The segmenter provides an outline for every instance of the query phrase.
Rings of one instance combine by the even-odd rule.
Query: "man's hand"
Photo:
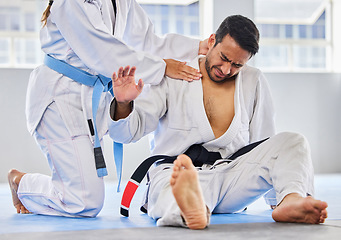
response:
[[[199,70],[198,70],[187,65],[186,66],[186,62],[182,62],[172,59],[163,59],[166,63],[166,68],[165,75],[172,78],[185,80],[188,81],[199,80],[202,76]]]
[[[117,75],[114,71],[112,78],[113,84],[113,92],[117,102],[120,103],[129,103],[137,98],[137,96],[142,92],[143,86],[143,82],[140,78],[138,84],[135,83],[135,75],[136,67],[132,67],[126,66],[125,68],[121,67],[119,69]]]
[[[113,87],[113,91],[116,101],[115,112],[111,112],[112,119],[116,121],[120,119],[126,118],[130,113],[132,111],[131,104],[132,101],[135,100],[142,91],[144,85],[142,79],[139,79],[138,84],[135,83],[135,76],[136,67],[131,67],[127,66],[124,69],[120,67],[117,74],[114,72],[112,76]]]

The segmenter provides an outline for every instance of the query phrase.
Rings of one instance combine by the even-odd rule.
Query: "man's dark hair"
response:
[[[227,34],[231,36],[239,45],[242,48],[252,54],[251,56],[255,55],[259,49],[259,32],[255,24],[249,19],[243,16],[239,15],[233,15],[228,17],[223,21],[219,27],[216,32],[216,39],[215,46],[222,41]]]

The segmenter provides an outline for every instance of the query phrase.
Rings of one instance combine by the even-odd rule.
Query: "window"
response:
[[[10,43],[10,39],[8,38],[0,38],[0,66],[8,66],[9,62],[10,62],[10,53],[9,49]]]
[[[175,4],[169,5],[161,4],[162,1],[159,0],[160,4],[150,4],[142,3],[148,1],[143,1],[141,4],[142,7],[146,12],[153,23],[155,28],[155,32],[160,35],[163,35],[167,33],[177,33],[189,36],[195,37],[199,37],[200,33],[199,16],[199,2],[195,1],[188,5]]]
[[[49,1],[35,0],[16,0],[14,1],[4,1],[0,3],[0,67],[26,67],[31,68],[36,66],[43,61],[43,54],[40,49],[39,36],[39,31],[41,27],[40,21],[41,15]],[[168,33],[178,33],[194,37],[198,37],[200,33],[199,22],[199,4],[198,0],[137,0],[145,10],[154,24],[156,33],[162,35]]]
[[[35,14],[31,12],[29,13],[25,13],[24,17],[25,19],[25,31],[30,32],[34,32],[36,29],[37,24],[35,24],[36,19],[35,18]]]
[[[19,31],[20,27],[20,8],[18,7],[1,7],[0,10],[0,16],[1,20],[0,25],[0,31]]]
[[[43,11],[46,7],[47,3],[46,1],[34,0],[26,1],[28,0],[18,0],[16,1],[0,3],[0,67],[33,67],[42,62],[43,55],[40,49],[39,36],[40,22],[39,20]]]
[[[16,50],[15,59],[16,64],[21,66],[30,65],[30,63],[35,63],[37,59],[40,59],[41,54],[39,54],[40,52],[40,42],[35,39],[29,38],[15,38],[14,41],[14,46]]]
[[[256,22],[261,35],[260,47],[260,51],[255,57],[255,63],[257,67],[270,71],[331,71],[331,54],[330,17],[329,1],[319,0],[279,0],[275,1],[265,0],[256,0]]]

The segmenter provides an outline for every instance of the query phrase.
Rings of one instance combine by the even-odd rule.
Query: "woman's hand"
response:
[[[186,66],[186,62],[182,62],[172,59],[163,59],[166,63],[166,68],[165,75],[171,78],[178,79],[186,80],[187,81],[199,80],[202,76],[199,70],[198,70],[187,65]]]

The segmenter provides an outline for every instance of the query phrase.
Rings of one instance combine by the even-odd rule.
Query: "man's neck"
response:
[[[199,68],[202,75],[202,84],[209,85],[211,89],[212,88],[221,88],[225,86],[225,85],[229,85],[234,84],[236,77],[237,76],[234,76],[226,81],[221,82],[221,83],[213,81],[208,74],[205,65],[206,57],[201,57],[203,58],[199,58]]]
[[[199,58],[199,68],[202,75],[202,83],[203,85],[207,83],[209,83],[213,85],[217,85],[216,83],[211,80],[207,72],[205,65],[206,57],[201,57],[203,58]]]

